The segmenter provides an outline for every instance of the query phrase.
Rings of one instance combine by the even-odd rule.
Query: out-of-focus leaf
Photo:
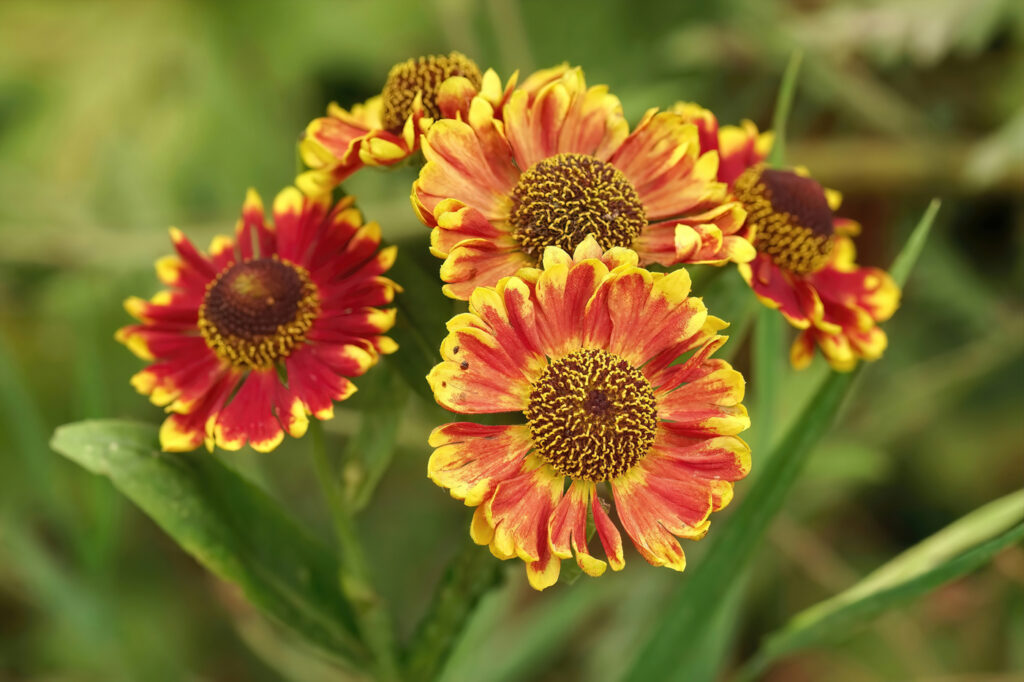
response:
[[[1011,180],[1011,186],[1019,188],[1024,182],[1024,108],[1021,108],[1010,120],[975,146],[967,160],[962,172],[965,184],[977,188],[988,188],[1005,179]]]
[[[782,317],[778,310],[766,308],[762,306],[755,317],[753,340],[753,405],[751,411],[752,428],[750,436],[753,452],[763,452],[771,446],[777,418],[778,389],[782,379],[784,367],[783,335],[785,331]]]
[[[951,54],[971,56],[982,50],[1008,22],[1020,15],[1014,0],[976,0],[966,3],[961,0],[888,0],[881,3],[847,3],[835,4],[820,12],[804,15],[796,20],[796,30],[801,39],[819,49],[845,58],[851,53],[858,53],[882,65],[893,65],[907,60],[922,66],[932,66]]]
[[[107,476],[119,490],[131,499],[188,552],[216,575],[238,585],[248,598],[268,615],[289,626],[325,652],[359,667],[367,653],[355,634],[351,610],[337,589],[338,566],[331,554],[308,537],[269,497],[205,453],[187,455],[160,453],[156,427],[122,420],[95,420],[58,427],[50,444],[55,450],[94,473]]]
[[[763,647],[742,670],[740,679],[754,679],[772,663],[796,651],[839,638],[883,613],[906,603],[985,564],[998,552],[1024,539],[1024,490],[993,502],[963,517],[941,531],[902,553],[847,590],[798,614],[779,632],[767,638]]]
[[[826,602],[805,612],[808,618],[823,616],[848,603],[908,581],[943,563],[948,562],[982,542],[986,541],[1024,521],[1024,491],[1019,491],[985,505],[962,517],[945,528],[903,552],[898,556],[867,576],[855,586]],[[793,621],[802,624],[802,616]]]
[[[652,679],[683,679],[675,665],[678,655],[679,642],[695,641],[728,592],[739,585],[739,575],[773,517],[782,506],[786,495],[814,446],[829,428],[857,374],[857,370],[846,374],[832,373],[810,401],[801,416],[775,449],[734,514],[723,526],[712,531],[714,543],[702,562],[682,582],[665,609],[666,615],[652,637],[640,651],[626,679],[636,682]]]
[[[35,491],[40,497],[46,512],[53,514],[66,511],[66,503],[54,488],[53,460],[45,455],[45,435],[48,429],[44,425],[43,417],[22,378],[13,353],[9,351],[6,339],[0,334],[0,424],[3,428],[0,444],[6,444],[12,454],[20,455],[19,466]]]
[[[831,426],[846,396],[863,366],[849,373],[831,373],[810,400],[800,416],[768,458],[734,514],[723,527],[711,533],[714,543],[702,563],[695,567],[668,602],[664,617],[651,638],[639,651],[626,678],[634,682],[652,679],[682,679],[681,671],[674,666],[678,653],[679,642],[697,642],[709,617],[722,603],[726,594],[738,586],[740,574],[774,516],[781,509],[787,493],[796,480],[812,450]],[[922,247],[937,211],[934,201],[921,219],[894,264],[895,278],[901,283],[906,279]]]
[[[802,52],[794,51],[790,57],[783,75],[772,120],[772,126],[775,137],[767,160],[769,165],[779,168],[785,164],[786,154],[786,136],[788,121],[794,98],[802,61]]]
[[[927,239],[941,204],[940,199],[933,199],[890,268],[890,274],[900,287],[904,286],[913,267],[916,262]]]
[[[755,452],[765,450],[771,445],[776,416],[777,393],[783,371],[783,319],[777,310],[762,308],[756,318],[753,343],[753,379],[754,397],[752,447]],[[795,51],[791,56],[784,73],[776,100],[772,123],[775,138],[768,159],[769,165],[777,168],[785,165],[786,151],[786,130],[799,75],[802,58],[801,52]]]

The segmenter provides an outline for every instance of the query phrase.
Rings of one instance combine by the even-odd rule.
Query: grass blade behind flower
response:
[[[999,551],[1024,540],[1024,492],[1019,491],[988,504],[970,513],[899,555],[845,591],[799,613],[780,631],[768,637],[759,651],[740,671],[739,680],[754,680],[774,662],[797,651],[839,638],[887,611],[903,605],[983,565]]]
[[[789,490],[798,477],[814,447],[829,429],[863,365],[848,373],[830,373],[789,431],[766,460],[760,474],[746,491],[735,513],[720,528],[711,530],[710,540],[713,544],[702,562],[682,577],[680,586],[667,603],[664,616],[650,639],[635,658],[626,679],[635,682],[653,679],[684,679],[686,674],[677,667],[681,647],[700,641],[708,620],[725,601],[726,593],[742,584],[739,578],[776,513],[781,509]],[[919,253],[937,212],[937,203],[933,201],[922,217],[900,255],[896,258],[895,277],[900,285],[905,281]]]

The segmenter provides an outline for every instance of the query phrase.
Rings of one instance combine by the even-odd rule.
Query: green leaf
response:
[[[668,603],[665,617],[636,657],[626,679],[638,682],[650,679],[681,679],[680,670],[676,667],[679,643],[699,641],[708,619],[719,608],[730,590],[738,588],[742,572],[776,513],[781,509],[788,491],[796,480],[812,450],[829,429],[863,365],[851,372],[829,374],[783,439],[767,456],[759,459],[755,452],[754,467],[761,466],[759,475],[754,478],[738,508],[722,527],[713,529],[711,535],[713,544],[702,562],[690,571]],[[897,282],[904,280],[913,266],[934,220],[937,209],[933,203],[921,219],[895,262]],[[667,678],[666,671],[673,671]]]
[[[968,550],[1024,521],[1024,491],[1018,491],[987,504],[962,517],[945,528],[910,548],[864,578],[855,586],[825,603],[809,609],[805,613],[808,618],[824,615],[837,607],[915,578],[934,567],[951,560]]]
[[[181,454],[161,453],[156,427],[122,420],[95,420],[58,427],[50,444],[55,450],[92,472],[105,476],[195,558],[218,577],[236,584],[255,605],[279,622],[289,626],[325,652],[356,665],[365,664],[366,650],[356,637],[351,609],[341,596],[337,587],[338,565],[330,553],[307,536],[270,497],[206,453]]]
[[[798,614],[779,632],[767,638],[763,647],[741,670],[740,679],[755,679],[772,663],[798,650],[840,638],[885,612],[903,605],[918,597],[983,565],[1002,549],[1024,540],[1024,490],[993,502],[963,517],[941,531],[902,553],[847,590]]]
[[[772,126],[775,137],[772,148],[767,159],[769,165],[773,167],[782,167],[785,163],[786,131],[789,116],[792,106],[802,59],[802,53],[799,49],[791,54],[784,72],[773,115]]]
[[[898,286],[903,287],[924,246],[941,205],[941,201],[935,197],[930,203],[899,254],[890,268],[890,274],[896,282]]]
[[[701,564],[693,568],[669,601],[661,624],[636,658],[626,679],[638,681],[653,679],[680,679],[676,666],[680,642],[695,641],[731,589],[737,589],[741,583],[739,576],[756,548],[757,543],[784,502],[786,494],[796,479],[813,447],[828,430],[858,371],[843,374],[831,373],[813,397],[797,421],[776,448],[736,511],[721,528],[712,528],[714,542]],[[674,672],[666,678],[666,671]]]
[[[778,400],[777,394],[783,371],[783,339],[785,331],[782,318],[777,310],[762,308],[757,315],[754,329],[752,374],[754,403],[752,413],[753,428],[751,437],[754,452],[766,450],[771,445],[773,438],[773,428],[777,421],[776,407]],[[786,131],[802,60],[802,52],[798,50],[791,54],[781,82],[772,121],[772,126],[775,137],[768,159],[768,165],[778,168],[785,165]]]
[[[755,319],[753,341],[752,384],[753,404],[751,410],[751,446],[754,452],[763,452],[771,446],[778,417],[777,411],[779,387],[782,381],[784,366],[783,336],[785,332],[782,317],[778,310],[767,308],[762,306]]]

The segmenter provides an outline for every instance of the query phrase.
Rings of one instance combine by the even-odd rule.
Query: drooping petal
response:
[[[602,575],[607,567],[607,563],[592,556],[587,548],[587,524],[588,504],[594,492],[594,483],[574,480],[555,508],[549,520],[548,532],[551,551],[560,559],[570,559],[575,552],[576,562],[584,572],[594,577]]]
[[[673,481],[657,479],[638,466],[625,475],[613,480],[611,484],[617,513],[622,525],[643,557],[652,565],[668,567],[682,572],[686,565],[685,555],[676,536],[692,539],[703,537],[708,527],[707,516],[712,510],[711,496],[709,492],[702,498],[698,487],[681,485]]]
[[[563,480],[551,468],[538,462],[528,462],[523,472],[498,484],[494,493],[483,506],[488,523],[494,530],[493,543],[502,554],[515,555],[528,562],[541,562],[550,551],[548,545],[548,521],[555,506],[562,496]]]

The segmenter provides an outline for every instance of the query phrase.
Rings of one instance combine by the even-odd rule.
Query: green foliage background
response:
[[[614,3],[490,0],[294,2],[8,2],[0,4],[0,679],[147,680],[338,680],[338,671],[263,619],[234,589],[209,576],[109,485],[53,454],[46,444],[55,425],[88,417],[131,417],[155,423],[161,415],[126,383],[141,364],[112,340],[124,296],[157,291],[150,263],[170,249],[165,228],[174,223],[201,243],[232,228],[247,186],[269,198],[294,177],[296,134],[333,99],[351,104],[377,92],[390,65],[409,56],[460,49],[503,75],[566,61],[584,66],[590,83],[609,83],[634,121],[648,107],[691,99],[713,109],[724,124],[748,118],[767,128],[785,58],[795,46],[805,49],[804,67],[790,123],[788,157],[846,195],[843,214],[862,220],[861,261],[887,266],[931,196],[944,196],[943,211],[888,332],[891,346],[883,360],[867,369],[837,428],[817,450],[753,562],[720,656],[728,663],[746,658],[792,615],[850,585],[901,550],[989,500],[1020,488],[1024,477],[1024,313],[1024,88],[1024,10],[1011,0]],[[681,577],[630,555],[626,571],[535,595],[514,565],[503,587],[485,599],[448,666],[445,679],[618,679]],[[1024,550],[1017,546],[998,555],[995,563],[844,640],[795,656],[767,673],[778,680],[931,679],[1024,672],[1020,643],[1024,633]],[[362,391],[326,427],[336,449],[367,443],[359,415],[401,402],[394,459],[358,520],[381,590],[396,605],[400,636],[412,633],[449,558],[464,544],[470,513],[425,478],[426,434],[443,416],[435,406],[404,389],[393,364],[385,362],[361,382]],[[271,455],[217,453],[219,460],[261,486],[326,539],[330,525],[315,488],[307,441],[288,441]],[[362,172],[345,185],[389,239],[406,245],[400,267],[436,266],[406,197],[413,170]],[[781,433],[827,368],[818,362],[804,374],[785,370],[774,433]],[[351,472],[353,487],[371,489],[376,473],[369,467]],[[709,540],[688,546],[691,567],[700,561]],[[740,318],[731,344],[745,345]],[[680,661],[695,658],[681,642]],[[735,360],[749,368],[745,346]]]

